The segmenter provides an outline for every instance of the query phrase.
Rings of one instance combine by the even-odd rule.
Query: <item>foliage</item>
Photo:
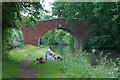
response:
[[[12,60],[8,59],[8,50],[6,49],[11,48],[13,48],[15,46],[21,46],[22,44],[23,39],[21,34],[20,30],[15,30],[18,29],[19,29],[20,25],[24,24],[22,22],[21,16],[22,18],[23,12],[26,14],[28,14],[29,22],[32,22],[33,20],[33,24],[40,16],[38,15],[42,12],[40,11],[43,11],[42,5],[38,2],[2,2],[2,54],[3,52],[2,57],[3,64],[2,62],[3,67],[2,71],[3,73],[2,77],[5,78],[15,78],[17,76],[18,68],[17,68],[18,66],[16,62],[14,61],[10,61]],[[19,38],[19,39],[17,38],[18,36]],[[29,25],[28,22],[27,24]],[[16,34],[13,34],[14,33]]]
[[[115,9],[113,9],[113,12],[117,12],[116,13],[113,18],[113,22],[114,20],[117,24],[117,26],[120,26],[120,0],[117,4]],[[118,43],[117,47],[118,46],[119,49],[120,47],[119,43],[120,45],[120,36],[117,36],[117,40],[116,40]],[[120,34],[119,30],[120,28],[120,27],[117,27],[117,34]]]
[[[5,32],[9,35],[5,36],[7,37],[7,41],[6,39],[7,43],[8,46],[7,49],[12,49],[16,47],[22,47],[23,45],[23,35],[21,30],[20,29],[18,30],[10,28],[10,29]]]
[[[16,25],[19,27],[21,27],[21,30],[24,25],[27,29],[29,27],[34,28],[34,23],[35,22],[31,21],[31,18],[30,20],[28,16],[21,16],[21,21],[17,19],[16,21]]]
[[[74,41],[73,38],[70,33],[67,32],[63,30],[55,29],[56,30],[52,30],[47,33],[43,36],[41,41],[46,44],[53,44],[51,45],[58,44],[64,44],[73,46],[74,45]],[[51,37],[51,35],[52,35],[52,36]]]
[[[119,24],[115,22],[116,18],[118,23],[119,21],[119,17],[118,19],[119,11],[119,4],[118,2],[114,3],[115,2],[107,3],[109,2],[104,3],[98,2],[76,2],[78,3],[74,2],[73,3],[67,2],[66,3],[60,2],[56,2],[51,5],[55,6],[52,8],[53,15],[60,17],[65,17],[69,20],[67,20],[68,25],[70,22],[71,24],[73,20],[71,19],[79,19],[79,21],[85,21],[85,24],[88,28],[88,35],[89,40],[87,40],[87,41],[84,45],[86,46],[84,47],[90,48],[94,48],[92,47],[99,48],[117,48],[118,40],[118,25]],[[74,26],[74,25],[70,27],[72,28],[76,27]],[[111,36],[109,37],[104,37],[106,36]],[[109,41],[109,45],[108,43]],[[98,41],[100,42],[97,42]]]
[[[112,40],[111,35],[104,35],[100,36],[98,38],[98,36],[90,38],[89,41],[88,46],[86,47],[90,47],[90,45],[93,45],[91,48],[106,48],[104,49],[111,47],[109,46],[114,47],[115,45],[116,44],[112,45],[114,44],[110,44]],[[94,45],[95,43],[97,45]],[[103,46],[104,46],[105,47],[103,47]]]
[[[6,51],[8,47],[12,47],[6,44],[9,44],[13,45],[15,44],[10,44],[14,42],[8,43],[7,42],[8,38],[8,34],[10,38],[11,35],[12,31],[11,29],[19,29],[20,25],[24,24],[22,23],[27,23],[25,24],[29,25],[29,23],[35,23],[38,18],[39,20],[40,16],[39,16],[40,14],[43,10],[42,5],[38,2],[3,2],[2,5],[2,37],[3,43],[2,41],[3,47],[2,46],[3,50],[3,54],[5,50]],[[26,21],[22,21],[23,19],[23,13],[26,14],[27,14],[27,19]],[[15,36],[17,34],[12,34],[13,35]],[[12,41],[14,40],[10,40],[8,41]],[[21,41],[20,39],[19,41]]]
[[[91,63],[89,61],[89,56],[85,55],[87,54],[91,54],[90,53],[82,52],[84,51],[80,50],[79,54],[81,54],[75,57],[77,58],[71,57],[67,58],[69,57],[64,58],[64,60],[60,63],[58,65],[58,69],[62,70],[63,71],[64,71],[66,77],[69,78],[117,78],[118,72],[113,70],[116,68],[117,68],[115,63],[111,61],[107,61],[106,59],[107,57],[102,58],[99,60],[98,61],[99,64],[95,65],[96,66],[91,66]]]
[[[44,14],[43,13],[41,20],[46,20],[51,19],[55,19],[55,17],[50,15]]]
[[[24,12],[25,15],[26,13],[27,15],[30,20],[30,21],[34,21],[34,22],[38,19],[40,18],[40,11],[41,13],[43,9],[41,4],[38,2],[3,2],[2,5],[2,21],[3,25],[1,26],[3,26],[3,30],[5,30],[7,28],[12,27],[16,28],[20,27],[16,25],[16,20],[20,20],[21,22],[21,18]]]

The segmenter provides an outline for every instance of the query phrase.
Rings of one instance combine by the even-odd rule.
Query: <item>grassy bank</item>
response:
[[[39,46],[27,45],[22,48],[17,48],[10,51],[8,57],[10,60],[19,61],[26,61],[29,59],[27,58],[32,58],[34,62],[35,60],[36,62],[36,58],[39,57],[45,57],[46,51],[49,47],[50,46],[45,46],[43,45]],[[56,55],[57,56],[60,54]],[[53,51],[53,53],[54,53],[54,52]]]
[[[32,58],[34,61],[36,57],[44,55],[43,52],[44,51],[43,49],[40,53],[39,51],[41,48],[41,47],[29,45],[27,45],[22,48],[17,48],[10,51],[8,57],[10,60],[19,61],[27,61],[29,57],[33,57]]]
[[[33,64],[32,66],[36,71],[36,75],[37,73],[36,78],[65,78],[63,71],[61,71],[61,70],[57,68],[57,66],[56,65],[60,62],[48,62],[44,64]]]
[[[16,78],[18,71],[19,71],[17,62],[10,60],[7,58],[3,58],[2,63],[2,78]]]
[[[16,78],[17,75],[19,70],[18,66],[18,62],[21,61],[28,61],[29,57],[30,59],[31,57],[34,62],[35,63],[30,66],[33,68],[34,68],[37,75],[35,76],[38,78],[56,78],[63,77],[63,75],[62,71],[56,68],[56,62],[50,62],[43,64],[35,64],[37,63],[36,58],[39,57],[45,57],[46,50],[50,47],[48,46],[39,46],[27,45],[21,48],[17,48],[12,50],[8,52],[8,55],[3,57],[3,69],[2,73],[3,71],[3,76],[1,77],[6,78]],[[57,54],[56,56],[58,56]]]
[[[80,50],[79,53],[80,55],[75,58],[74,59],[73,55],[65,56],[63,60],[64,61],[58,61],[48,62],[44,64],[35,64],[37,63],[36,58],[39,57],[44,57],[45,54],[47,49],[50,47],[48,46],[39,46],[27,45],[22,48],[17,48],[10,51],[9,50],[8,56],[3,58],[3,77],[6,78],[15,78],[17,75],[19,70],[17,62],[20,61],[28,61],[28,58],[32,58],[32,59],[34,62],[35,63],[30,66],[34,69],[35,69],[36,75],[35,77],[38,78],[117,78],[118,72],[113,70],[117,68],[117,67],[115,63],[111,61],[107,61],[106,58],[107,57],[102,58],[97,61],[98,64],[94,66],[92,66],[89,60],[89,57],[85,54],[92,54],[90,53],[84,52]],[[55,55],[58,56],[59,54]]]
[[[72,57],[70,57],[66,59],[60,63],[58,65],[58,69],[62,70],[63,71],[64,71],[66,77],[71,78],[117,78],[118,76],[118,72],[114,70],[117,68],[116,64],[112,61],[108,60],[110,61],[106,60],[106,57],[101,58],[98,62],[97,60],[98,64],[94,66],[91,65],[89,60],[88,56],[85,55],[89,53],[83,52],[80,50],[79,54],[81,54],[77,56],[76,59]]]

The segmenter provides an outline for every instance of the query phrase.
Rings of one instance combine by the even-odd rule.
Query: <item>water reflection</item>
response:
[[[107,54],[110,53],[112,54],[109,54],[107,59],[113,59],[113,60],[119,57],[120,57],[120,54],[117,49],[95,49],[97,50],[93,53],[91,52],[92,50],[91,49],[87,49],[86,51],[89,55],[90,56],[92,57],[90,58],[95,57],[93,58],[98,58],[98,56],[99,56],[101,51],[103,51],[102,57],[103,57]],[[69,56],[73,55],[74,57],[74,48],[69,46],[59,45],[53,45],[54,49],[53,47],[53,51],[57,54],[59,54],[64,57],[65,56]]]
[[[53,45],[54,49],[53,47],[53,51],[57,54],[59,54],[64,57],[67,56],[73,56],[74,54],[74,48],[69,46],[59,45]]]

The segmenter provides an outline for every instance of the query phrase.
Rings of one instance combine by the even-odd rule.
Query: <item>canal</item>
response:
[[[86,49],[88,50],[83,50],[87,52],[85,53],[88,54],[90,63],[94,65],[95,63],[96,65],[96,60],[100,60],[98,59],[103,58],[107,55],[107,60],[111,60],[109,59],[114,60],[119,57],[120,57],[120,51],[119,53],[117,49],[94,49],[95,52],[93,53],[91,49]],[[74,48],[74,47],[67,46],[61,45],[53,45],[53,50],[56,54],[60,54],[62,56],[60,57],[65,57],[66,58],[70,56],[74,56],[74,51],[75,53]],[[100,55],[101,53],[101,57]]]

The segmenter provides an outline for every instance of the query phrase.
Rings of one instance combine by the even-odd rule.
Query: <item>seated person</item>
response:
[[[51,50],[54,48],[51,46],[50,47],[47,51],[45,56],[47,61],[51,61],[56,60],[54,58],[55,54],[53,54]]]

